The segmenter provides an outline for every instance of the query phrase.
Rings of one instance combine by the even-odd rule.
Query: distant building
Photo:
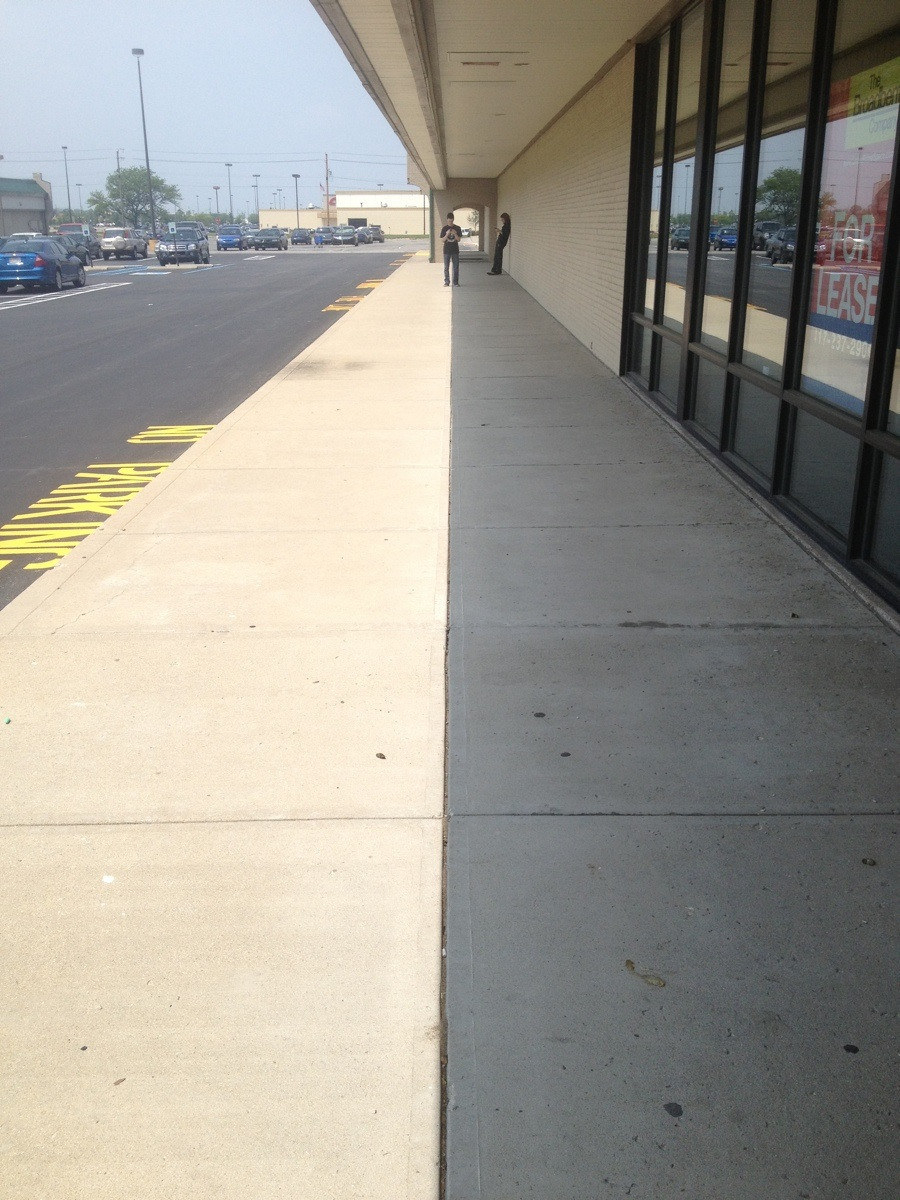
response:
[[[372,192],[335,192],[335,202],[326,213],[325,206],[312,210],[300,208],[300,226],[313,228],[325,225],[380,225],[387,235],[427,236],[429,195],[418,190],[391,191],[379,190]],[[279,209],[262,209],[259,214],[261,226],[272,225],[277,227],[294,228],[297,224],[295,207]]]
[[[51,186],[49,182],[43,179],[39,172],[35,172],[30,179],[0,178],[0,236],[27,231],[48,233],[53,209]]]

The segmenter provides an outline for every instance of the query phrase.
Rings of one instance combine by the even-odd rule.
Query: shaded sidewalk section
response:
[[[718,1200],[849,1196],[885,1200],[895,1192],[889,1105],[894,1071],[891,894],[896,804],[896,639],[889,627],[654,411],[600,365],[509,278],[488,280],[481,264],[465,270],[454,300],[449,679],[448,1024],[447,1199],[457,1200],[596,1200],[600,1197]]]

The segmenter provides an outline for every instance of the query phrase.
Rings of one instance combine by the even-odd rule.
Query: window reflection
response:
[[[840,4],[826,130],[821,166],[817,238],[811,271],[809,312],[807,316],[801,386],[813,395],[859,416],[863,409],[878,298],[900,88],[900,57],[887,57],[884,41],[857,47],[869,9],[856,0]]]
[[[687,247],[692,241],[691,214],[694,173],[694,149],[696,141],[703,26],[703,7],[698,6],[683,17],[681,28],[674,157],[671,183],[666,286],[663,301],[663,324],[679,332],[683,327],[687,265]]]
[[[659,217],[662,195],[663,160],[667,81],[670,35],[666,33],[660,41],[656,107],[654,145],[654,165],[651,190],[650,223],[643,306],[641,306],[645,316],[653,318],[657,267],[659,228]]]
[[[814,0],[773,0],[757,180],[756,201],[742,359],[744,363],[773,378],[781,379],[789,313],[794,238],[799,216],[801,176],[815,12]]]
[[[709,236],[706,247],[698,247],[706,256],[705,287],[701,333],[701,342],[725,354],[728,346],[737,240],[738,211],[747,113],[746,109],[752,29],[753,7],[740,0],[729,0],[726,10],[723,34],[723,48],[716,129],[716,148],[710,204]]]

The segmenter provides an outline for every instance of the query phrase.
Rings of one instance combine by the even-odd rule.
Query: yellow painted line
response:
[[[331,304],[323,308],[322,312],[337,311],[341,311],[343,312],[350,311],[351,306],[349,305]]]
[[[4,560],[0,560],[0,570],[7,566],[11,565],[12,561],[13,560],[8,559]]]
[[[367,280],[357,286],[357,290],[373,289],[383,283],[385,279],[377,279],[375,280]]]
[[[352,295],[348,296],[342,296],[337,299],[336,303],[341,304],[348,303],[355,304],[360,302],[365,297],[359,296]]]

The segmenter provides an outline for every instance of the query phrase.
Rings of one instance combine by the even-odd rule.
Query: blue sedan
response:
[[[734,227],[724,227],[718,230],[712,245],[717,250],[727,249],[735,251],[737,243],[737,229]]]
[[[42,289],[59,291],[67,281],[75,287],[83,287],[86,282],[85,270],[81,261],[60,242],[51,238],[20,238],[11,237],[5,240],[0,251],[0,294],[6,293],[9,287],[19,284],[26,290]]]

